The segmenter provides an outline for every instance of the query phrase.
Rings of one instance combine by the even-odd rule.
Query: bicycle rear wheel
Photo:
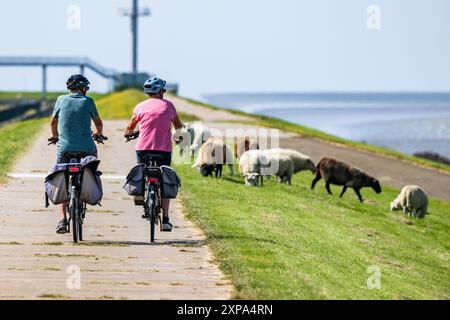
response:
[[[72,223],[72,228],[73,242],[76,243],[78,242],[79,232],[79,218],[78,214],[77,201],[73,201],[76,199],[73,199],[72,203],[69,209],[70,214]]]
[[[156,204],[157,198],[157,194],[156,196],[157,189],[155,184],[150,184],[149,189],[148,202],[148,206],[150,210],[150,240],[152,243],[155,242],[156,219],[156,214],[157,202]]]
[[[151,219],[150,224],[150,235],[151,233],[150,239],[152,243],[155,242],[155,235],[156,223],[154,213],[154,209],[152,209]]]

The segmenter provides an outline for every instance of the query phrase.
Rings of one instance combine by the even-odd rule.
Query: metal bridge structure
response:
[[[47,100],[47,69],[50,67],[80,67],[80,74],[84,74],[86,68],[90,69],[104,78],[112,80],[115,85],[116,86],[121,77],[120,73],[116,72],[115,70],[106,68],[86,57],[43,57],[13,56],[0,57],[0,66],[9,67],[42,67],[42,99]]]
[[[84,74],[85,70],[89,69],[103,77],[112,81],[114,89],[118,89],[128,87],[135,87],[140,86],[151,76],[147,73],[138,72],[136,73],[121,73],[114,70],[106,68],[86,57],[45,57],[37,56],[33,57],[25,56],[0,56],[0,67],[42,67],[42,101],[47,101],[47,71],[49,67],[80,67],[80,74]],[[178,85],[174,83],[166,85],[167,90],[176,93],[178,90]]]

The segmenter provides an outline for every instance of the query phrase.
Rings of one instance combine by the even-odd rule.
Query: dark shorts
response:
[[[140,163],[144,163],[148,166],[150,164],[145,162],[144,157],[146,155],[158,155],[162,156],[162,160],[156,160],[157,165],[160,166],[164,165],[169,166],[171,165],[172,156],[172,152],[159,151],[147,150],[138,150],[136,151],[137,157],[137,162]]]
[[[70,159],[71,158],[67,157],[67,153],[62,154],[64,155],[58,154],[57,155],[57,162],[58,164],[63,163],[69,163]],[[94,153],[86,153],[86,156],[93,156],[97,158],[98,158],[98,154],[96,150]]]

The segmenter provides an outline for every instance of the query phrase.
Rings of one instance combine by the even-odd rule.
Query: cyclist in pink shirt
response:
[[[174,125],[175,129],[181,129],[183,125],[172,102],[164,98],[166,81],[158,78],[151,78],[144,83],[144,91],[150,98],[138,104],[135,108],[133,114],[125,132],[125,136],[133,133],[138,123],[139,125],[139,138],[136,145],[137,163],[145,163],[144,155],[148,154],[161,156],[162,160],[156,162],[158,166],[166,165],[170,167],[172,156],[172,141],[171,126]],[[163,231],[172,231],[172,225],[169,220],[169,211],[170,199],[162,199],[163,221]]]

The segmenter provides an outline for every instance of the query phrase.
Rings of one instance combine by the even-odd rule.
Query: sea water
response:
[[[309,93],[307,94],[232,94],[212,95],[204,96],[207,102],[225,107],[238,109],[247,112],[275,117],[316,129],[344,138],[390,148],[406,153],[413,154],[419,152],[435,152],[450,159],[450,93]]]

